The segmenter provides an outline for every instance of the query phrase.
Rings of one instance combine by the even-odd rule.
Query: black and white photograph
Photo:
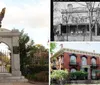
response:
[[[51,23],[53,23],[51,27],[51,41],[100,41],[100,2],[75,2],[61,1],[63,2],[59,1],[53,1],[52,13],[51,17],[52,19]]]

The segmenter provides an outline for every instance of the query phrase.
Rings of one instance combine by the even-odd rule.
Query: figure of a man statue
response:
[[[6,8],[3,8],[0,13],[0,28],[2,25],[1,24],[4,17]]]

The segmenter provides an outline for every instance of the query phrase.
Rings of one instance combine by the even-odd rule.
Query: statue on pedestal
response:
[[[0,13],[0,29],[2,25],[1,24],[4,17],[6,8],[3,8]]]

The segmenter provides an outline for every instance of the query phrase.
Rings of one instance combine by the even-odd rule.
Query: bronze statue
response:
[[[0,28],[2,25],[1,24],[4,17],[6,8],[3,8],[0,13]]]

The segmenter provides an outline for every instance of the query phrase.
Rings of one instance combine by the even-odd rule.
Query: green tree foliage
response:
[[[33,40],[31,41],[28,35],[23,32],[25,31],[22,30],[19,38],[19,42],[20,52],[20,63],[21,67],[20,65],[23,76],[25,72],[25,68],[29,65],[30,61],[29,63],[30,59],[31,58],[28,58],[27,54],[30,50],[31,49],[33,44],[34,44]],[[32,43],[29,43],[30,42]]]
[[[50,43],[50,52],[53,53],[55,48],[56,48],[56,43]]]
[[[49,55],[48,49],[47,49],[42,45],[38,44],[34,45],[34,41],[30,39],[28,35],[25,33],[24,32],[22,29],[19,39],[20,54],[20,65],[22,66],[20,66],[22,74],[25,76],[29,75],[33,75],[34,74],[33,70],[36,71],[36,72],[40,72],[41,70],[40,68],[39,71],[37,71],[35,70],[39,70],[34,68],[35,66],[36,68],[36,64],[34,62],[34,57],[38,57],[40,60],[40,67],[41,65],[44,66],[46,60],[47,62]],[[38,66],[37,68],[39,68]]]

